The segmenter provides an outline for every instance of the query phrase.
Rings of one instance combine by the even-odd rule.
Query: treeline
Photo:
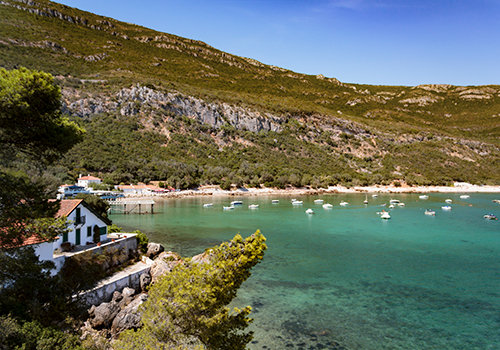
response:
[[[91,173],[100,177],[108,185],[156,181],[162,181],[164,185],[180,189],[185,189],[203,185],[218,185],[227,190],[231,185],[253,187],[261,186],[283,188],[287,186],[322,188],[339,184],[346,186],[365,186],[377,184],[389,184],[395,181],[405,182],[411,185],[448,185],[456,181],[464,181],[481,184],[491,184],[500,183],[499,175],[494,170],[498,163],[498,154],[491,154],[476,161],[449,156],[449,148],[457,146],[446,140],[432,140],[403,144],[377,139],[377,148],[372,149],[371,154],[357,158],[357,150],[366,148],[366,140],[345,132],[336,137],[330,132],[302,124],[291,118],[281,132],[253,132],[236,129],[229,125],[217,129],[186,117],[171,114],[126,116],[115,113],[95,115],[86,121],[79,121],[86,130],[83,142],[73,149],[58,163],[57,172],[62,182],[74,182],[79,175]]]

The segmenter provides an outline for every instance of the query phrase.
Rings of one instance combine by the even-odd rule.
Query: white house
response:
[[[56,249],[62,249],[61,244],[68,242],[66,245],[70,245],[79,246],[93,243],[93,235],[95,231],[99,232],[100,237],[100,241],[107,240],[107,226],[112,224],[109,220],[103,217],[93,209],[82,199],[74,199],[70,200],[61,200],[61,205],[60,209],[56,215],[56,217],[66,216],[70,222],[70,232],[52,242],[52,252]]]
[[[80,173],[80,177],[78,179],[77,185],[86,188],[88,188],[91,183],[99,184],[103,181],[100,178],[92,176],[89,174],[88,176],[84,176],[82,177]]]
[[[163,189],[153,185],[148,185],[142,184],[134,185],[130,184],[132,185],[124,185],[114,186],[118,189],[122,191],[124,195],[142,195],[149,196],[153,194],[154,193],[161,191],[163,192]]]

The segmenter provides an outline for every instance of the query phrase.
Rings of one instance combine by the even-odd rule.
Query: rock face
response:
[[[163,252],[164,252],[164,248],[161,244],[153,243],[148,243],[146,256],[149,258],[153,259],[158,255]]]
[[[281,124],[286,123],[286,118],[278,117],[267,113],[263,114],[259,112],[223,103],[209,103],[200,99],[175,93],[163,93],[144,86],[135,86],[129,89],[123,89],[114,96],[91,97],[70,102],[71,93],[64,93],[66,100],[62,109],[64,113],[84,118],[89,118],[94,114],[118,111],[123,115],[137,115],[141,109],[150,110],[163,110],[178,115],[184,115],[218,129],[228,123],[237,129],[258,132],[262,130],[278,132],[282,130]]]
[[[143,273],[140,277],[140,286],[142,291],[144,292],[146,291],[148,286],[151,284],[152,280],[151,275],[148,273]]]

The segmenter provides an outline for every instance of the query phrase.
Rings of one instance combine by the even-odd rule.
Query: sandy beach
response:
[[[242,188],[230,190],[222,190],[217,186],[201,186],[196,189],[185,190],[173,192],[168,192],[160,194],[155,194],[147,196],[136,194],[127,194],[126,198],[170,198],[181,198],[195,196],[292,196],[309,195],[332,194],[339,194],[366,193],[370,194],[381,193],[500,193],[500,186],[483,186],[467,184],[457,186],[417,186],[413,187],[407,186],[382,186],[382,185],[363,187],[353,187],[349,188],[342,186],[332,186],[326,189],[322,188],[317,189],[303,188],[289,188],[285,189],[263,188]]]

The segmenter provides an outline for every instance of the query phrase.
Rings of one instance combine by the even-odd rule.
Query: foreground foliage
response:
[[[238,235],[232,240],[206,251],[203,261],[189,261],[180,263],[149,290],[149,297],[142,310],[143,327],[136,332],[128,331],[122,334],[115,349],[193,349],[210,349],[233,350],[244,349],[252,338],[252,333],[243,332],[251,321],[248,316],[252,310],[249,306],[240,310],[236,308],[231,312],[227,306],[236,296],[238,288],[251,274],[250,270],[262,260],[264,252],[267,248],[265,244],[265,237],[259,231],[244,240]]]

